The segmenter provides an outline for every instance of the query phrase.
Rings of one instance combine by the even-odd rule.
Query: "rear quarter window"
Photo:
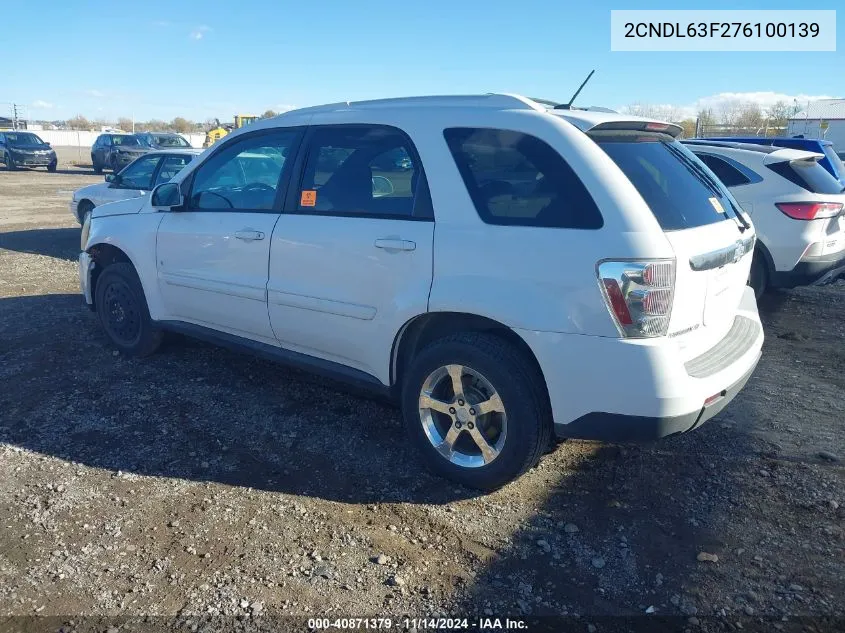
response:
[[[810,192],[820,194],[837,194],[843,192],[843,185],[821,165],[815,161],[797,160],[799,161],[784,161],[768,165],[769,169],[803,189]]]
[[[701,161],[683,145],[668,135],[633,131],[592,131],[589,135],[617,165],[638,191],[664,231],[682,230],[715,223],[728,219],[727,213],[734,213],[734,207],[725,187]]]
[[[582,229],[597,229],[603,227],[603,217],[585,186],[559,153],[542,140],[520,132],[485,128],[449,128],[444,131],[444,137],[480,218],[487,224]]]

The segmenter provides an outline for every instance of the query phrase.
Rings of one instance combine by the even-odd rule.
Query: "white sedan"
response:
[[[157,185],[168,181],[203,150],[197,149],[174,149],[147,153],[129,164],[117,174],[106,174],[105,182],[86,186],[74,192],[70,206],[71,211],[80,224],[84,223],[85,216],[98,206],[114,201],[138,198],[139,206],[143,201],[143,197]]]

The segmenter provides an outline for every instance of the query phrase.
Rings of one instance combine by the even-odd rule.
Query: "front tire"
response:
[[[754,254],[749,275],[748,284],[754,291],[756,299],[760,301],[768,286],[768,272],[765,260],[763,255],[758,249]]]
[[[129,356],[142,357],[152,354],[159,347],[163,333],[155,327],[150,317],[142,285],[134,268],[130,263],[119,262],[109,266],[102,272],[97,280],[95,292],[96,311],[100,321],[109,338],[119,351]]]
[[[93,171],[97,174],[102,174],[103,170],[103,166],[99,164],[93,154],[92,153],[91,159],[92,157],[92,165]]]
[[[79,221],[81,226],[84,225],[87,218],[92,212],[94,208],[94,204],[87,200],[84,200],[79,203],[78,207]]]
[[[57,171],[57,164],[53,163],[52,163],[47,166],[47,171],[52,173]]]
[[[548,444],[552,426],[541,383],[542,376],[513,345],[498,337],[479,333],[458,333],[433,342],[411,360],[404,379],[402,395],[402,413],[408,437],[425,465],[436,474],[468,487],[485,490],[494,490],[515,479],[536,464]]]
[[[16,168],[16,166],[13,159],[12,159],[11,155],[7,154],[6,154],[4,158],[5,166],[6,166],[6,170],[10,171],[14,171]]]

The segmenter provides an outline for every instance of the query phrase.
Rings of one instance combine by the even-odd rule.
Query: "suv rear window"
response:
[[[446,141],[480,218],[488,224],[584,229],[597,229],[603,226],[603,219],[594,201],[581,181],[564,159],[550,146],[538,138],[518,132],[494,129],[468,128],[451,128],[443,131]]]
[[[588,134],[617,165],[633,184],[648,205],[663,230],[668,231],[692,228],[727,220],[734,208],[725,188],[689,150],[669,135],[634,131],[593,131]]]
[[[813,160],[781,161],[768,165],[769,169],[805,190],[816,194],[837,194],[843,192],[843,185],[819,163]]]

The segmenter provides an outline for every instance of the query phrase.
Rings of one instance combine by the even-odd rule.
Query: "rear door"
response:
[[[271,236],[278,218],[291,166],[286,157],[295,154],[302,132],[295,128],[277,128],[242,136],[224,143],[193,173],[185,209],[167,213],[159,226],[157,242],[158,284],[168,318],[194,323],[266,343],[276,344],[268,315],[266,292]]]
[[[692,357],[711,347],[727,333],[731,326],[746,285],[751,263],[754,231],[749,222],[738,215],[737,204],[716,177],[685,147],[667,135],[639,132],[608,131],[589,134],[616,163],[638,190],[662,228],[676,255],[676,275],[673,306],[668,333],[678,344],[684,357]]]
[[[390,352],[395,335],[409,318],[426,311],[432,278],[432,245],[434,225],[423,169],[410,138],[394,127],[369,125],[337,125],[312,127],[301,155],[301,176],[273,233],[268,288],[269,311],[273,330],[284,347],[361,370],[388,383]]]

